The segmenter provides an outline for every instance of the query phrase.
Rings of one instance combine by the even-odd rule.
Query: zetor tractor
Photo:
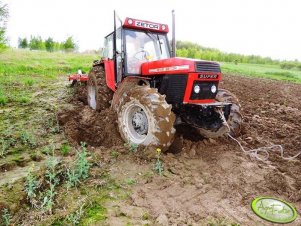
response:
[[[146,146],[152,145],[167,150],[173,140],[176,131],[174,127],[175,124],[184,123],[194,127],[203,137],[212,138],[221,136],[229,132],[232,135],[238,135],[242,121],[242,117],[239,111],[240,107],[237,98],[227,90],[217,88],[222,76],[219,64],[215,62],[183,58],[175,57],[174,14],[173,15],[173,30],[172,51],[167,36],[169,29],[167,25],[129,18],[125,19],[124,23],[114,15],[114,31],[105,37],[105,44],[102,59],[94,62],[93,67],[88,75],[87,88],[89,106],[95,110],[100,111],[111,106],[116,111],[118,118],[118,125],[121,136],[125,141],[134,144]],[[116,21],[122,23],[116,27]]]

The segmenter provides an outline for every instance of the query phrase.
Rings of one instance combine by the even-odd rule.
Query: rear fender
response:
[[[127,95],[125,94],[135,86],[138,86],[149,85],[149,78],[133,76],[126,76],[128,77],[124,78],[122,82],[118,85],[117,90],[114,94],[111,106],[115,111],[118,109],[119,101],[122,95]]]

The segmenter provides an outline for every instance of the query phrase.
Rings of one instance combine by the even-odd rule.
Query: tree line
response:
[[[0,52],[3,48],[4,50],[7,46],[7,41],[5,37],[6,27],[6,23],[8,16],[8,9],[6,4],[2,4],[1,0],[0,2]]]
[[[65,41],[61,42],[54,41],[54,39],[50,37],[45,40],[44,40],[39,36],[31,36],[30,40],[27,40],[27,38],[19,38],[18,43],[18,48],[24,49],[37,50],[45,50],[50,52],[59,51],[64,51],[68,52],[75,51],[78,47],[74,40],[72,36],[68,37]]]
[[[214,48],[207,48],[202,46],[198,44],[187,41],[177,41],[176,45],[178,50],[176,50],[177,56],[182,57],[192,58],[199,59],[214,61],[227,62],[240,63],[263,64],[275,64],[279,65],[283,69],[297,69],[301,70],[301,64],[298,60],[292,61],[285,61],[275,60],[269,57],[263,57],[256,55],[247,55],[232,53],[226,53]]]

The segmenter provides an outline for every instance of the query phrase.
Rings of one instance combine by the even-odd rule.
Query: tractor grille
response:
[[[161,83],[159,90],[160,93],[166,95],[166,99],[167,103],[171,104],[182,103],[183,101],[185,91],[187,82],[187,75],[165,75],[162,80]]]
[[[212,62],[204,62],[200,61],[202,62],[196,62],[195,64],[195,68],[196,72],[202,72],[206,71],[215,72],[221,72],[220,65],[216,63]]]
[[[218,82],[211,82],[195,81],[192,88],[191,97],[190,99],[193,100],[211,99],[215,99],[215,97],[217,92],[213,93],[212,94],[211,89],[212,85],[216,85],[214,86],[218,87]],[[200,87],[200,92],[198,94],[194,92],[193,88],[196,84],[197,85]]]

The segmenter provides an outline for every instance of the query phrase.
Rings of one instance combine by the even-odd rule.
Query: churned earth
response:
[[[278,148],[270,150],[268,160],[262,161],[255,157],[244,153],[234,141],[227,137],[216,139],[204,139],[185,126],[177,126],[177,137],[169,152],[161,154],[164,170],[162,177],[158,175],[153,171],[155,160],[156,150],[146,152],[142,150],[132,151],[127,150],[118,132],[115,113],[108,109],[96,113],[86,105],[84,87],[79,87],[77,94],[71,101],[62,108],[58,115],[60,124],[64,130],[66,138],[76,146],[83,141],[88,144],[88,150],[99,157],[100,164],[106,167],[108,174],[118,182],[126,181],[131,185],[126,200],[107,202],[108,211],[106,217],[105,223],[109,225],[125,225],[124,218],[130,219],[133,225],[157,224],[162,225],[205,225],[218,219],[223,219],[226,225],[274,225],[258,218],[251,210],[251,201],[258,196],[273,196],[286,200],[295,206],[299,215],[301,210],[301,154],[293,160],[284,160]],[[232,75],[225,75],[219,87],[224,88],[236,94],[240,101],[244,118],[241,134],[238,139],[247,150],[277,144],[282,145],[284,150],[283,157],[293,156],[301,151],[301,85],[270,80]],[[288,225],[301,225],[301,220],[299,216],[294,222]],[[263,152],[256,157],[264,158]]]

